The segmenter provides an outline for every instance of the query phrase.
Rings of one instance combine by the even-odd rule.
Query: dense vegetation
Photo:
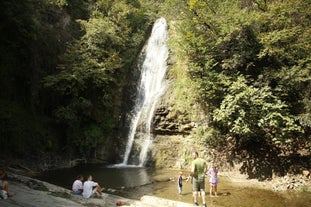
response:
[[[267,147],[272,150],[296,151],[299,147],[303,146],[310,150],[311,104],[311,33],[310,0],[171,0],[167,1],[139,0],[50,0],[23,1],[9,0],[0,3],[1,9],[1,53],[0,134],[0,148],[3,153],[18,156],[41,156],[47,152],[66,155],[86,157],[94,157],[96,152],[110,160],[113,155],[104,150],[117,144],[116,131],[121,108],[125,84],[139,52],[145,41],[153,21],[161,15],[166,17],[171,25],[171,32],[176,35],[169,43],[176,61],[169,74],[174,83],[176,95],[175,111],[191,111],[195,105],[203,112],[205,125],[201,125],[193,131],[193,135],[200,144],[215,148],[245,149],[249,151],[255,146]]]
[[[286,162],[280,158],[290,152],[297,152],[303,149],[310,153],[311,99],[311,62],[310,32],[311,20],[309,12],[311,5],[311,1],[295,0],[280,1],[276,0],[213,0],[208,1],[192,0],[185,2],[183,12],[176,27],[180,34],[181,40],[177,46],[173,43],[174,47],[181,47],[178,52],[187,58],[187,72],[188,85],[183,88],[194,88],[197,93],[185,96],[200,104],[205,113],[209,128],[205,126],[198,127],[194,134],[199,142],[222,151],[232,152],[233,157],[240,156],[245,152],[245,171],[255,176],[258,166],[269,169],[282,174],[287,169],[273,169],[273,165],[283,168]],[[256,159],[262,161],[255,166],[247,166]],[[305,166],[310,165],[310,159],[306,160]]]
[[[98,146],[111,149],[118,119],[124,84],[133,63],[144,42],[154,18],[152,13],[147,14],[145,9],[139,0],[123,1],[53,0],[20,1],[10,0],[1,3],[1,81],[0,110],[1,136],[0,144],[2,154],[20,157],[39,157],[51,153],[84,157],[94,157]]]
[[[240,142],[264,139],[275,144],[292,144],[296,138],[303,138],[311,125],[310,113],[310,39],[309,30],[305,29],[311,26],[309,11],[310,1],[212,1],[207,4],[201,1],[190,1],[189,8],[189,16],[185,35],[186,43],[185,47],[189,58],[189,72],[193,80],[198,84],[200,100],[207,105],[212,118],[211,122],[223,133]]]

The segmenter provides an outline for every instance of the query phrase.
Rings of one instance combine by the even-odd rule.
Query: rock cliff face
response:
[[[195,123],[190,120],[186,115],[186,114],[179,111],[174,112],[171,106],[160,105],[155,112],[153,122],[153,127],[154,134],[161,135],[189,135],[191,130],[195,127]],[[186,117],[186,118],[181,119],[180,117]]]
[[[150,163],[157,168],[189,168],[190,158],[191,160],[190,152],[194,150],[198,150],[199,146],[194,142],[190,132],[197,127],[197,123],[191,119],[187,111],[183,112],[175,108],[174,88],[170,87],[160,100],[154,114],[152,124],[152,131],[154,139],[151,149]]]
[[[181,135],[158,135],[155,139],[152,146],[152,154],[151,158],[155,167],[158,168],[167,168],[184,169],[188,169],[190,166],[190,158],[189,153],[194,147],[190,139]]]

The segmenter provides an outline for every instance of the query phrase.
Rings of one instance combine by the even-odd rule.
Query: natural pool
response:
[[[94,181],[99,182],[101,186],[105,188],[118,189],[117,193],[122,196],[135,199],[139,199],[144,195],[150,195],[190,203],[192,203],[191,183],[184,182],[183,191],[182,195],[178,195],[177,190],[177,182],[171,178],[177,178],[177,171],[171,170],[155,170],[147,168],[138,168],[134,167],[120,168],[114,168],[98,165],[87,165],[72,168],[55,170],[46,172],[36,177],[40,179],[66,188],[70,189],[75,178],[79,173],[86,177],[89,173],[93,175]],[[219,175],[218,197],[214,197],[206,196],[207,203],[209,207],[284,207],[311,207],[311,192],[275,192],[254,187],[246,187],[236,182],[233,182],[227,177]]]

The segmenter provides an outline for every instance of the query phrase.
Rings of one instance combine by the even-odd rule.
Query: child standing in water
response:
[[[178,193],[181,194],[182,192],[182,188],[183,182],[182,173],[180,170],[179,175],[177,180],[178,188]]]
[[[210,175],[210,196],[212,196],[213,191],[214,193],[214,195],[217,196],[217,192],[218,176],[218,170],[216,166],[217,165],[213,165],[211,169],[208,170],[208,174]]]
[[[182,193],[183,179],[184,179],[182,175],[183,175],[182,171],[179,171],[178,175],[179,174],[177,181],[178,187],[178,193],[181,194]],[[186,180],[187,183],[189,178],[185,178]]]

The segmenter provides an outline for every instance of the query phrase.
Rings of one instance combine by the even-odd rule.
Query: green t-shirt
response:
[[[206,163],[204,159],[200,158],[196,158],[196,159],[192,161],[192,167],[194,167],[194,176],[192,177],[197,178],[201,177],[200,178],[206,177],[205,176]]]

